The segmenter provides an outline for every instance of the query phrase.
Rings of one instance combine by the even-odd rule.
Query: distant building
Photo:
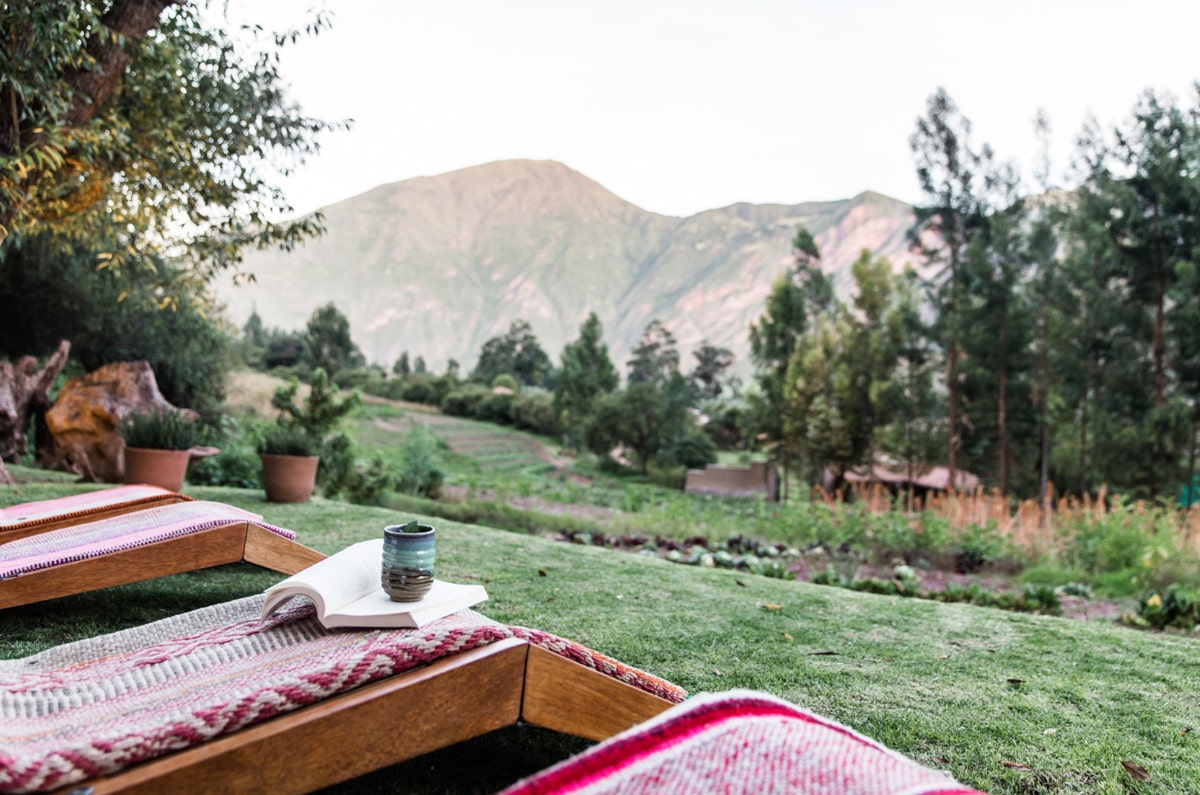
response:
[[[906,463],[880,460],[869,470],[865,467],[852,468],[844,474],[844,485],[862,488],[878,484],[892,494],[906,494],[911,491],[915,498],[922,499],[931,492],[946,492],[949,486],[949,471],[947,467],[918,463],[910,465]],[[980,484],[979,476],[958,468],[955,473],[955,489],[961,491],[974,491]],[[824,476],[824,487],[827,492],[832,492],[835,478],[832,471],[827,469]]]
[[[685,488],[686,492],[711,494],[723,496],[746,497],[762,494],[772,501],[779,501],[779,480],[777,468],[772,464],[761,462],[755,462],[746,467],[708,466],[703,470],[688,470]]]

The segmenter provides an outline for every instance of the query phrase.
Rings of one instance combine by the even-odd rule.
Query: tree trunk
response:
[[[32,356],[22,357],[15,366],[7,362],[0,362],[0,461],[19,462],[28,447],[27,431],[31,416],[46,411],[50,406],[48,392],[67,361],[70,348],[68,340],[63,340],[39,371],[36,358]],[[7,475],[12,478],[6,470],[0,477]]]
[[[957,373],[957,341],[951,340],[948,350],[947,359],[948,411],[948,467],[947,488],[948,492],[956,491],[956,471],[958,438],[957,437],[957,412],[958,396]]]
[[[1049,465],[1048,460],[1050,452],[1050,437],[1049,433],[1047,401],[1044,396],[1040,405],[1041,457],[1039,492],[1039,504],[1044,511],[1049,509],[1048,491],[1049,477]]]
[[[1001,358],[998,376],[998,400],[997,411],[999,454],[999,491],[1002,496],[1007,496],[1009,466],[1006,410],[1007,372],[1006,341],[1007,323],[1002,321],[1000,328],[999,338],[1000,354]]]
[[[115,0],[112,7],[100,20],[105,30],[90,36],[86,49],[94,62],[89,69],[70,71],[63,78],[75,91],[72,103],[60,123],[69,130],[80,127],[93,118],[115,90],[131,59],[128,43],[141,39],[159,24],[160,16],[167,7],[184,0]],[[20,197],[0,211],[0,245],[4,242],[13,222],[20,213],[34,185],[47,174],[41,169],[31,169],[20,182]],[[17,148],[22,148],[39,140],[45,140],[46,132],[41,129],[21,133]],[[12,118],[7,120],[15,127],[19,127],[18,110],[13,102]]]
[[[1154,329],[1152,346],[1154,374],[1154,392],[1153,405],[1155,409],[1160,408],[1165,404],[1164,326],[1165,304],[1167,289],[1166,259],[1163,247],[1163,237],[1160,220],[1160,209],[1156,202],[1153,209],[1156,234],[1155,257],[1155,283],[1156,295]]]

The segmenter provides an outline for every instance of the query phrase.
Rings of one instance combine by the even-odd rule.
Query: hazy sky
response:
[[[1030,175],[1034,153],[1033,117],[1043,107],[1052,121],[1056,172],[1066,171],[1074,138],[1089,112],[1108,125],[1127,116],[1143,89],[1167,90],[1191,102],[1192,83],[1200,77],[1200,3],[1195,0],[954,2],[816,1],[504,0],[254,0],[235,12],[271,28],[302,24],[310,7],[332,11],[333,27],[284,51],[285,75],[304,111],[324,118],[354,118],[353,130],[326,136],[322,152],[283,183],[296,210],[307,211],[393,181],[509,158],[558,159],[643,208],[676,216],[743,201],[788,203],[845,198],[870,189],[912,202],[919,198],[907,141],[930,93],[943,85],[973,123],[975,143],[986,141]]]

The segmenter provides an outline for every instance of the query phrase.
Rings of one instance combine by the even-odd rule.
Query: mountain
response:
[[[736,353],[738,373],[750,372],[748,324],[759,317],[772,284],[791,264],[791,241],[800,225],[811,230],[821,250],[823,267],[835,276],[841,292],[848,292],[849,266],[865,248],[899,266],[909,258],[905,236],[914,216],[909,205],[869,191],[849,200],[787,205],[738,204],[679,219],[643,210],[568,167],[553,161],[503,161],[385,185],[323,209],[327,233],[291,251],[251,252],[243,268],[256,276],[256,283],[220,289],[231,319],[240,324],[255,310],[268,327],[301,329],[315,308],[332,301],[350,321],[352,336],[369,360],[389,368],[402,352],[423,356],[433,371],[441,372],[451,357],[469,371],[486,339],[504,333],[515,319],[527,319],[542,346],[556,363],[564,344],[574,339],[589,310],[600,317],[613,360],[620,372],[648,323],[658,318],[675,334],[681,349],[681,369],[691,369],[690,351],[706,340]]]

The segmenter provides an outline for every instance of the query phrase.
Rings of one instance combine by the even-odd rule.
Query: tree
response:
[[[318,216],[278,224],[270,219],[290,211],[270,173],[316,151],[318,135],[337,126],[302,115],[286,96],[278,70],[278,46],[297,38],[298,32],[278,33],[264,52],[248,51],[225,29],[205,27],[198,6],[161,0],[11,2],[0,7],[4,69],[0,77],[0,241],[41,228],[83,240],[98,239],[110,244],[103,253],[110,267],[118,267],[132,254],[158,248],[187,257],[199,277],[237,263],[245,246],[291,245],[320,229]],[[316,34],[328,21],[318,15],[306,30]]]
[[[566,431],[569,444],[577,450],[583,444],[585,427],[592,415],[595,402],[599,397],[617,389],[619,376],[609,356],[607,345],[602,342],[603,329],[600,321],[594,312],[590,312],[580,329],[579,339],[564,346],[560,361],[560,368],[554,391],[553,411]]]
[[[638,345],[633,349],[631,358],[627,362],[628,373],[627,380],[629,385],[640,384],[664,384],[678,369],[680,358],[675,337],[662,322],[656,319],[648,324]]]
[[[680,463],[696,463],[696,450],[701,460],[710,460],[713,456],[712,443],[701,439],[688,411],[687,382],[676,372],[662,384],[643,382],[632,384],[625,391],[606,395],[597,401],[594,415],[585,433],[588,449],[599,455],[605,455],[618,444],[623,444],[633,452],[639,471],[646,473],[652,460],[671,467]]]
[[[906,269],[897,280],[893,320],[896,336],[896,368],[893,374],[893,393],[895,397],[895,409],[891,425],[881,434],[881,447],[894,454],[906,464],[907,480],[910,486],[907,498],[907,509],[914,510],[912,486],[917,477],[916,464],[930,462],[937,452],[944,448],[944,443],[938,439],[939,403],[933,384],[936,359],[930,326],[923,315],[924,303],[921,299],[922,287],[920,277],[910,269]]]
[[[850,267],[855,287],[852,310],[845,313],[842,349],[834,374],[834,394],[845,431],[845,464],[873,466],[878,445],[877,441],[880,429],[890,423],[895,412],[900,393],[893,379],[898,360],[902,334],[896,305],[895,282],[892,265],[886,258],[874,258],[865,249]]]
[[[524,320],[516,320],[511,324],[508,333],[488,339],[482,347],[477,365],[471,376],[471,380],[490,385],[496,376],[504,373],[511,374],[526,386],[548,386],[552,380],[552,366],[549,358],[536,339],[528,322]]]
[[[768,295],[763,315],[749,327],[751,355],[757,370],[759,393],[751,398],[752,413],[757,431],[778,442],[784,483],[783,497],[786,501],[792,456],[799,455],[804,444],[802,433],[797,435],[804,424],[804,418],[789,415],[796,403],[787,396],[788,374],[800,338],[811,330],[818,317],[833,311],[836,304],[831,282],[820,268],[820,252],[810,232],[801,226],[793,241],[793,267],[776,281]]]
[[[392,374],[403,377],[407,376],[411,373],[408,352],[404,350],[394,364],[392,370]]]
[[[1161,493],[1165,481],[1178,475],[1180,449],[1190,441],[1187,416],[1200,394],[1180,395],[1173,386],[1187,383],[1175,365],[1187,368],[1193,352],[1174,346],[1188,338],[1173,331],[1189,324],[1200,296],[1179,286],[1186,281],[1200,249],[1200,189],[1195,178],[1200,169],[1200,84],[1195,88],[1197,105],[1189,109],[1180,108],[1173,98],[1148,92],[1140,99],[1129,121],[1106,135],[1092,129],[1080,139],[1081,158],[1087,171],[1079,193],[1080,214],[1085,221],[1076,227],[1088,236],[1080,242],[1096,251],[1107,266],[1107,290],[1121,289],[1126,307],[1142,313],[1139,344],[1148,348],[1149,410],[1140,412],[1145,419],[1139,435],[1149,441],[1148,460],[1142,486],[1151,496]]]
[[[427,372],[427,367],[423,356],[419,355],[414,359],[414,374],[419,375],[425,375]]]
[[[961,309],[963,320],[959,342],[963,357],[960,384],[965,404],[972,406],[972,422],[960,430],[965,460],[975,472],[990,472],[1000,494],[1007,495],[1014,476],[1012,463],[1023,443],[1032,433],[1031,397],[1028,378],[1031,364],[1029,357],[1034,318],[1024,289],[1033,263],[1027,245],[1028,214],[1025,200],[1018,195],[1018,179],[1014,168],[1006,165],[996,168],[984,178],[994,198],[977,234],[969,245],[963,265],[970,295]]]
[[[969,136],[971,126],[944,89],[940,88],[928,99],[926,116],[917,120],[917,128],[909,140],[916,162],[916,172],[925,203],[916,209],[916,222],[910,234],[913,246],[937,272],[934,285],[935,301],[939,308],[938,325],[945,355],[947,399],[947,460],[949,484],[955,484],[958,459],[961,404],[959,352],[965,325],[964,310],[968,296],[967,274],[964,264],[969,246],[978,233],[986,212],[983,181],[992,159],[991,149],[986,146],[977,151],[970,147]]]
[[[165,399],[207,414],[217,411],[223,398],[226,372],[231,365],[230,340],[226,328],[211,315],[205,293],[178,266],[157,256],[148,257],[148,264],[119,277],[109,269],[97,270],[90,246],[47,233],[13,238],[0,251],[0,353],[0,357],[49,352],[63,339],[71,340],[72,359],[87,372],[114,361],[148,360]],[[173,304],[160,308],[157,300],[165,294],[175,295]]]
[[[706,340],[692,353],[697,362],[690,376],[697,394],[706,398],[717,398],[723,390],[721,380],[725,372],[732,366],[735,356],[730,350],[711,345]]]
[[[307,324],[304,336],[304,358],[312,369],[322,369],[332,378],[345,369],[365,366],[365,359],[355,343],[351,340],[349,321],[336,307],[332,302],[314,310]]]

